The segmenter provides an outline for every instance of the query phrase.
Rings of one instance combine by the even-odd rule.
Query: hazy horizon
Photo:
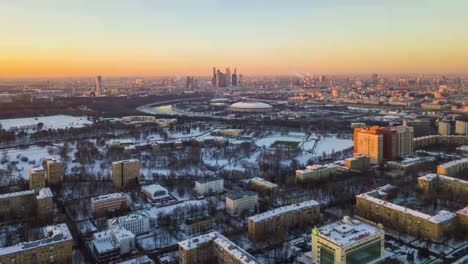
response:
[[[381,1],[363,0],[350,2],[345,0],[323,1],[300,0],[292,1],[220,1],[213,0],[187,1],[140,0],[136,1],[100,1],[84,0],[68,1],[48,0],[42,1],[22,0],[0,3],[0,28],[3,34],[0,44],[0,78],[50,78],[83,77],[99,75],[112,77],[127,76],[157,77],[162,76],[209,76],[212,66],[238,68],[239,72],[247,76],[293,75],[298,72],[305,73],[334,75],[395,74],[468,74],[468,35],[464,34],[468,25],[468,17],[464,14],[468,7],[468,2],[456,0],[448,1],[426,1],[422,3],[403,1]]]

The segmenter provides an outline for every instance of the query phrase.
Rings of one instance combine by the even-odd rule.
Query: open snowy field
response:
[[[61,129],[73,127],[75,128],[82,127],[93,123],[85,117],[78,117],[66,115],[54,115],[52,116],[46,116],[23,118],[5,119],[1,119],[0,122],[1,127],[6,130],[15,129],[20,129],[31,130],[36,127],[38,123],[43,123],[43,129],[47,130],[50,129]]]

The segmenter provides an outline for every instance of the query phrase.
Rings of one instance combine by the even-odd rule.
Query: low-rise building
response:
[[[351,170],[361,171],[366,171],[369,167],[370,163],[370,159],[369,156],[363,155],[356,153],[355,153],[352,158],[345,159],[345,166]]]
[[[152,201],[150,202],[156,203],[168,201],[173,199],[165,188],[158,184],[152,184],[150,185],[143,186],[142,185],[141,190],[146,197]]]
[[[281,207],[259,214],[252,216],[248,218],[248,230],[249,238],[254,242],[270,238],[275,238],[272,236],[282,236],[284,232],[288,231],[291,228],[300,225],[308,225],[320,222],[320,207],[319,203],[313,200]]]
[[[259,263],[253,256],[221,234],[217,232],[214,232],[192,238],[178,243],[179,247],[179,264],[206,263],[247,264],[255,264]]]
[[[132,232],[133,234],[138,235],[149,232],[150,228],[150,223],[148,215],[143,213],[139,212],[137,213],[132,213],[127,215],[114,218],[108,220],[108,225],[109,229],[114,229],[115,227],[119,227],[124,228]]]
[[[109,262],[112,260],[118,259],[121,255],[128,254],[135,250],[135,235],[131,232],[123,228],[114,228],[105,231],[99,232],[94,234],[90,242],[90,246],[95,257],[98,261],[103,262]]]
[[[258,197],[257,193],[249,191],[242,192],[229,193],[226,198],[226,211],[231,215],[239,215],[245,211],[249,211],[251,212],[255,211],[258,207]]]
[[[250,180],[250,184],[251,184],[255,187],[260,189],[269,191],[273,192],[276,192],[278,189],[278,185],[268,181],[262,178],[258,177],[255,177]]]
[[[343,264],[372,263],[384,257],[384,232],[382,228],[366,222],[345,216],[343,220],[318,228],[312,229],[312,258],[315,263],[328,264]]]
[[[199,216],[190,218],[184,221],[184,222],[182,226],[185,233],[189,235],[204,233],[212,228],[212,221],[210,216],[206,214]]]
[[[208,193],[222,193],[224,190],[224,180],[221,178],[209,177],[211,178],[205,178],[195,181],[195,188],[196,192],[200,195],[204,195]]]
[[[406,171],[412,171],[417,170],[426,166],[429,165],[433,164],[435,162],[435,158],[431,157],[407,157],[400,161],[391,161],[387,162],[387,164],[390,168],[394,169],[398,169]]]
[[[43,237],[39,240],[28,242],[22,242],[16,245],[4,248],[0,248],[0,263],[5,264],[28,263],[72,263],[72,248],[73,238],[66,224],[59,224],[57,225],[42,227]]]
[[[45,171],[43,167],[44,166],[38,165],[33,167],[32,167],[29,172],[29,188],[32,190],[36,189],[43,188],[46,186],[46,182]]]
[[[155,263],[151,258],[146,255],[141,255],[143,256],[140,256],[123,261],[117,263],[120,264],[153,264]]]
[[[464,158],[464,159],[455,160],[447,163],[442,164],[437,167],[437,174],[451,176],[455,176],[459,175],[462,171],[468,170],[468,158]]]
[[[91,198],[91,202],[92,212],[96,215],[103,215],[107,212],[114,212],[120,210],[125,210],[127,207],[126,198],[124,194],[122,193],[113,193],[109,194],[103,195],[100,196]]]
[[[300,181],[315,180],[325,179],[330,177],[336,175],[337,166],[334,164],[327,164],[325,165],[317,165],[307,166],[305,170],[296,170],[296,180]]]

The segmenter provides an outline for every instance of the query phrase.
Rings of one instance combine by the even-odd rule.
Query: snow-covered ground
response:
[[[93,123],[85,117],[78,117],[66,115],[55,115],[51,116],[44,116],[23,118],[5,119],[0,119],[0,124],[4,130],[19,129],[32,130],[37,127],[37,123],[43,123],[43,129],[47,130],[50,129],[61,129],[75,127],[73,128],[82,127]]]

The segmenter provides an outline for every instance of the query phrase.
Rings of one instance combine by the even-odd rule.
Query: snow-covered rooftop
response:
[[[138,162],[140,160],[136,159],[127,159],[129,160],[125,160],[115,161],[111,163],[113,164],[128,163],[134,162]]]
[[[305,167],[307,168],[302,170],[298,170],[295,172],[306,174],[306,173],[310,173],[316,171],[326,169],[332,169],[337,167],[335,164],[331,163],[327,164],[321,165],[309,165]]]
[[[238,102],[231,105],[229,106],[232,108],[252,109],[268,109],[272,108],[272,106],[268,104],[260,102]]]
[[[356,197],[363,198],[374,203],[396,210],[403,212],[407,214],[410,214],[416,217],[427,220],[434,223],[438,224],[448,220],[453,219],[457,214],[445,211],[441,211],[437,214],[433,216],[411,209],[400,205],[376,198],[377,192],[376,190],[370,192],[362,194],[357,195]]]
[[[112,194],[107,194],[96,197],[92,197],[91,200],[94,202],[98,202],[107,200],[112,199],[120,198],[124,197],[124,194],[122,193],[110,193]]]
[[[232,200],[237,200],[242,199],[247,197],[256,196],[257,194],[257,193],[250,191],[242,191],[244,192],[240,192],[228,193],[227,198],[228,198]]]
[[[34,190],[24,190],[26,191],[22,191],[10,193],[0,194],[0,200],[2,199],[14,197],[18,196],[29,195],[33,195],[35,194]]]
[[[65,241],[72,240],[72,236],[66,224],[58,224],[56,225],[43,227],[43,231],[45,238],[39,240],[28,242],[22,242],[16,245],[4,248],[0,248],[0,256],[3,255],[16,253],[33,248],[51,245]]]
[[[214,243],[218,246],[223,248],[227,252],[228,252],[237,259],[239,263],[248,264],[254,264],[258,263],[257,260],[243,249],[222,235],[218,232],[213,232],[206,234],[193,238],[184,241],[178,242],[179,246],[185,250],[191,250],[196,248],[207,243]]]
[[[109,219],[109,223],[113,225],[117,225],[122,224],[126,222],[142,219],[147,218],[149,218],[149,216],[145,214],[140,212],[141,213],[133,213],[126,215]]]
[[[451,168],[449,167],[460,165],[458,164],[468,163],[468,158],[463,158],[465,159],[461,159],[452,161],[439,165],[439,167],[446,168],[444,169]]]
[[[301,210],[307,208],[319,206],[319,203],[314,200],[304,202],[290,205],[277,208],[266,212],[249,217],[248,219],[255,222],[259,222],[283,214],[297,210]]]
[[[144,186],[141,187],[142,191],[149,193],[153,197],[166,196],[168,192],[167,189],[162,186],[158,184],[153,184]],[[163,195],[158,195],[161,194]]]
[[[48,187],[40,189],[36,198],[39,199],[41,199],[53,197],[53,194],[50,188]]]
[[[41,165],[37,165],[33,167],[29,170],[33,173],[44,172],[44,167]]]
[[[256,183],[261,185],[265,185],[271,188],[277,188],[278,186],[278,185],[268,181],[262,178],[258,177],[255,177],[251,179],[251,182]]]
[[[385,233],[384,231],[374,226],[358,220],[346,217],[341,220],[322,227],[318,228],[318,236],[327,240],[333,243],[342,247],[346,247],[355,243],[362,239],[379,234]]]
[[[422,180],[429,181],[441,180],[448,181],[457,181],[463,184],[468,184],[468,181],[456,178],[443,175],[440,175],[432,173],[424,176],[417,178]]]

